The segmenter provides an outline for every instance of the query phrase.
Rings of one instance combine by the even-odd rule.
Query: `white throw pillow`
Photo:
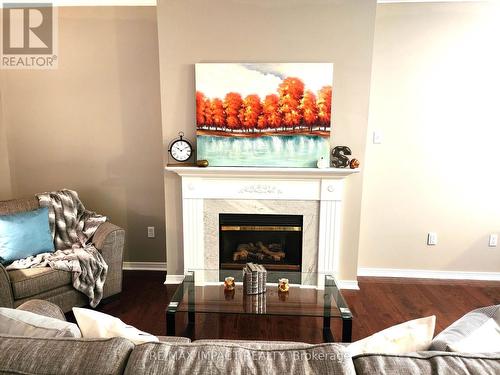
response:
[[[468,353],[483,353],[500,352],[500,308],[498,308],[493,316],[487,320],[478,328],[469,333],[468,335],[458,341],[448,344],[447,349],[448,351]]]
[[[352,356],[367,353],[392,354],[399,354],[427,350],[431,343],[434,333],[436,318],[434,315],[429,317],[421,318],[413,320],[393,326],[372,335],[364,339],[360,340],[348,345],[347,350]]]
[[[500,304],[478,308],[466,314],[441,332],[434,338],[431,344],[430,350],[437,351],[458,351],[468,353],[481,353],[500,352]]]
[[[119,319],[109,315],[96,311],[88,309],[74,307],[72,310],[82,333],[84,338],[105,338],[120,337],[125,338],[131,341],[135,344],[140,344],[148,342],[157,342],[160,340],[155,336],[139,330],[131,326],[126,324]]]
[[[78,338],[82,337],[81,333],[77,325],[58,319],[44,316],[27,311],[7,308],[0,308],[0,334],[4,334],[13,336],[34,337],[73,337]]]

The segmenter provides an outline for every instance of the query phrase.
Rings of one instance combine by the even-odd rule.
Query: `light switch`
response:
[[[437,245],[437,233],[433,232],[429,232],[428,234],[427,241],[427,245]]]
[[[381,131],[377,130],[375,131],[373,131],[373,144],[381,144],[382,142],[383,135]]]
[[[489,239],[489,247],[496,247],[498,243],[498,235],[496,234],[490,234]]]
[[[147,234],[148,238],[155,238],[155,228],[154,226],[150,226],[148,227],[147,228]]]

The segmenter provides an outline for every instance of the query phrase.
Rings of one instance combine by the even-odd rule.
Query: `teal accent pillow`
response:
[[[0,263],[6,265],[11,263],[16,260],[41,253],[54,251],[54,247],[48,219],[48,208],[45,207],[32,211],[23,212],[9,215],[0,216]]]

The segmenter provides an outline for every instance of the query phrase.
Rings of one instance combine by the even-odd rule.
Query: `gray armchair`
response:
[[[65,312],[70,311],[72,307],[79,307],[88,305],[88,297],[74,289],[72,285],[72,276],[70,272],[55,270],[49,267],[34,268],[19,270],[7,270],[0,263],[0,307],[15,308],[30,300],[37,299],[49,301],[57,305]],[[91,241],[100,252],[108,266],[108,273],[104,287],[103,299],[119,294],[122,289],[122,271],[125,231],[112,223],[107,222],[99,226]],[[5,215],[13,213],[33,210],[39,207],[37,197],[5,201],[0,201],[0,215]]]

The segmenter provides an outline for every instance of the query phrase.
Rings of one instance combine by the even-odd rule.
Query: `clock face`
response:
[[[191,145],[187,142],[183,140],[178,140],[172,144],[171,149],[170,151],[173,158],[177,161],[182,162],[188,160],[191,155],[192,151]]]

